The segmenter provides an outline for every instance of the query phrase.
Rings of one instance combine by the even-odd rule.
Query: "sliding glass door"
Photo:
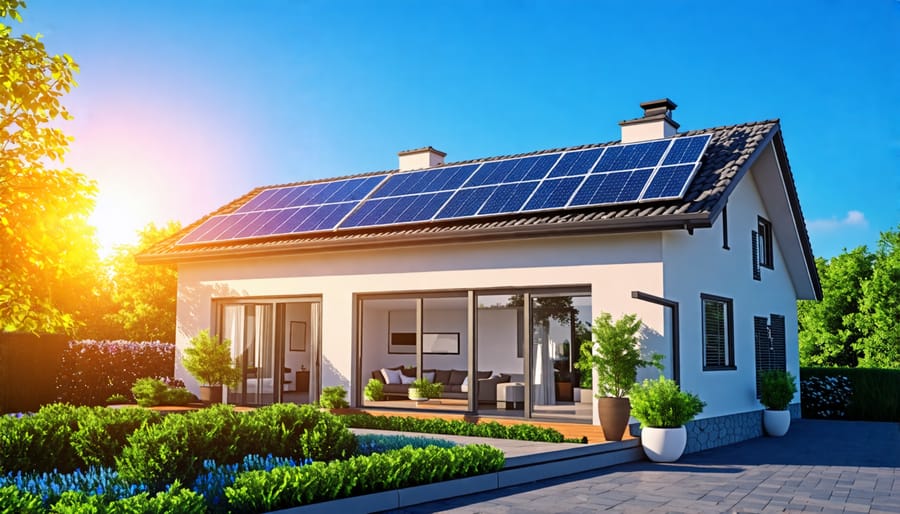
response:
[[[261,299],[250,301],[223,301],[218,304],[218,334],[231,342],[232,354],[241,372],[240,381],[234,386],[226,389],[225,401],[231,404],[255,406],[287,401],[297,403],[309,403],[318,400],[320,301],[266,301]]]

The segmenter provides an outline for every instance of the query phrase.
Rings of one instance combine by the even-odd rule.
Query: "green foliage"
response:
[[[323,461],[346,458],[353,454],[356,444],[353,434],[348,430],[342,419],[327,412],[323,412],[310,405],[300,405],[283,403],[266,406],[246,414],[245,422],[251,429],[254,452],[281,457],[289,457],[299,462],[308,459]]]
[[[504,456],[500,450],[484,445],[474,445],[449,448],[430,447],[415,449],[408,447],[390,452],[354,457],[345,461],[315,462],[309,466],[277,468],[269,472],[253,471],[240,475],[232,486],[226,489],[226,496],[233,511],[249,513],[270,511],[318,502],[400,488],[498,471],[503,466]]]
[[[822,302],[798,301],[800,357],[802,366],[832,366],[900,368],[900,225],[896,229],[882,233],[875,252],[871,253],[863,246],[836,256],[829,260],[817,259],[816,263],[823,291]]]
[[[364,389],[364,395],[367,400],[374,401],[380,401],[384,399],[383,388],[384,385],[382,381],[374,378],[370,378]]]
[[[674,381],[661,376],[656,380],[646,379],[632,388],[630,398],[632,416],[640,422],[642,427],[665,428],[676,428],[682,426],[691,420],[702,411],[706,404],[700,400],[698,396],[681,390]]]
[[[168,377],[174,372],[175,344],[152,342],[109,341],[71,341],[63,353],[57,380],[57,395],[60,400],[78,405],[102,405],[112,394],[131,395],[131,388],[137,379],[150,376],[159,377]]]
[[[166,416],[161,423],[143,426],[127,437],[127,444],[116,459],[117,468],[123,479],[131,483],[143,483],[155,491],[161,490],[176,479],[181,479],[187,482],[193,481],[201,470],[204,459],[213,459],[222,464],[238,462],[244,455],[256,452],[249,449],[255,444],[242,415],[226,405],[216,405],[209,408],[183,414]]]
[[[117,393],[112,395],[107,398],[105,403],[108,405],[125,404],[130,402],[131,400],[127,397],[121,394]]]
[[[163,382],[157,379],[149,377],[145,377],[137,380],[132,388],[132,393],[139,406],[144,407],[150,407],[160,405],[168,388]]]
[[[598,397],[608,396],[620,398],[626,396],[636,380],[638,368],[653,366],[661,369],[661,355],[653,354],[648,361],[642,357],[638,343],[641,321],[635,314],[627,314],[614,322],[610,313],[604,312],[594,320],[593,332],[595,344],[582,344],[580,355],[574,366],[587,375],[594,369],[597,375]]]
[[[346,399],[347,392],[343,386],[338,385],[334,386],[324,387],[318,403],[320,407],[328,409],[347,408],[349,404]]]
[[[59,127],[71,116],[59,100],[75,86],[74,74],[79,66],[67,55],[50,55],[39,36],[24,34],[15,37],[9,19],[20,21],[24,3],[16,0],[0,0],[0,171],[0,277],[0,331],[17,331],[37,333],[71,333],[76,327],[76,311],[99,267],[93,228],[89,226],[87,219],[92,209],[97,186],[85,176],[68,169],[56,169],[67,149],[69,139]]]
[[[40,514],[45,512],[41,498],[37,495],[20,490],[12,485],[0,488],[0,513],[5,514]]]
[[[157,243],[181,230],[181,225],[175,221],[159,227],[151,223],[138,232],[139,241],[137,244],[120,246],[109,262],[113,277],[111,294],[115,311],[106,315],[106,319],[113,324],[122,327],[126,338],[138,341],[146,341],[157,340],[169,342],[175,342],[177,282],[177,268],[173,265],[158,265],[138,264],[134,257]]]
[[[871,277],[872,258],[863,246],[834,257],[828,261],[822,258],[816,258],[816,265],[824,295],[822,301],[804,300],[798,301],[798,314],[800,354],[801,364],[806,365],[855,367],[858,363],[859,353],[853,348],[858,345],[863,336],[852,319],[854,314],[859,312],[860,291],[863,283]]]
[[[13,471],[34,472],[48,472],[56,469],[63,473],[84,465],[70,443],[72,435],[78,428],[78,420],[90,410],[86,408],[80,408],[65,404],[53,404],[42,407],[36,414],[19,418],[8,416],[0,416],[0,474]]]
[[[414,381],[410,384],[409,389],[418,391],[418,398],[439,398],[443,391],[443,384],[439,383],[433,383],[425,378],[421,378]]]
[[[797,391],[795,383],[797,378],[787,371],[777,370],[767,370],[761,374],[760,397],[760,402],[769,410],[786,410]]]
[[[203,385],[224,385],[233,386],[241,379],[241,373],[231,356],[231,340],[222,340],[218,337],[212,337],[205,328],[198,335],[191,339],[190,344],[184,351],[182,363],[185,369]]]
[[[132,388],[133,395],[138,404],[143,407],[150,407],[158,405],[186,405],[195,400],[195,396],[186,389],[182,387],[170,387],[160,380],[155,378],[146,377],[137,380]]]
[[[71,435],[71,445],[83,463],[89,466],[113,466],[115,462],[115,457],[120,454],[126,444],[128,436],[142,426],[159,423],[162,419],[160,414],[151,410],[136,408],[123,408],[117,409],[97,407],[91,409],[81,409],[78,421],[78,429]]]
[[[861,355],[859,366],[864,367],[900,369],[900,225],[897,230],[882,233],[874,257],[871,279],[863,282],[859,313],[853,316],[854,324],[865,337],[853,346]]]
[[[159,492],[153,495],[146,492],[137,495],[112,502],[108,502],[101,496],[71,491],[64,493],[60,499],[53,507],[53,512],[61,514],[81,514],[85,513],[108,514],[167,514],[171,513],[186,514],[203,514],[207,512],[206,503],[202,495],[185,488],[177,481],[168,490]]]
[[[849,379],[852,391],[849,402],[846,406],[845,419],[854,420],[900,422],[900,370],[890,369],[864,368],[807,368],[800,368],[801,384],[814,377],[845,377]],[[812,417],[814,413],[808,410],[805,402],[803,415]]]
[[[112,409],[101,407],[76,407],[66,404],[53,404],[45,406],[34,415],[18,418],[11,416],[0,416],[0,474],[18,471],[36,473],[49,472],[55,470],[64,473],[91,465],[111,465],[124,444],[127,436],[137,427],[160,420],[159,414],[141,409]]]
[[[460,420],[446,420],[438,418],[424,419],[410,417],[388,416],[374,416],[366,414],[352,414],[340,416],[347,425],[354,428],[364,428],[408,432],[471,436],[546,442],[563,442],[564,437],[558,430],[525,424],[505,425],[495,422],[488,422],[475,424]]]

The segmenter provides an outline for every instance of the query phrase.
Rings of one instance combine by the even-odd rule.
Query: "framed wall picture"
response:
[[[306,351],[306,322],[291,321],[290,326],[290,334],[289,349],[292,351]]]

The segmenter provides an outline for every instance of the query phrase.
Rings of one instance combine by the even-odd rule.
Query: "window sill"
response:
[[[705,372],[710,371],[734,371],[737,369],[736,366],[731,365],[733,366],[725,366],[707,367],[703,367],[703,371]]]

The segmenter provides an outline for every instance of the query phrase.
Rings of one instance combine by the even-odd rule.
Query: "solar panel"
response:
[[[279,187],[263,190],[232,213],[211,217],[180,240],[177,244],[206,243],[275,236],[334,229],[351,211],[385,179],[386,175],[377,175],[294,186]]]
[[[684,195],[700,163],[711,136],[707,134],[636,143],[620,144],[404,172],[265,189],[231,213],[210,217],[184,237],[178,244],[217,242],[312,232],[384,226],[528,212],[677,199]]]

